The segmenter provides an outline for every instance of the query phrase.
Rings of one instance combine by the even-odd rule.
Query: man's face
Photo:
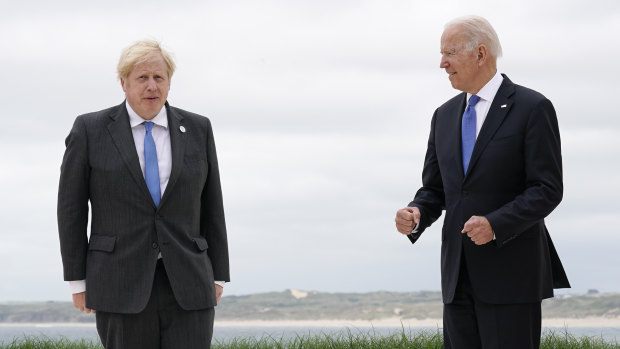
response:
[[[441,52],[442,56],[440,68],[444,69],[449,75],[449,79],[453,88],[474,94],[485,84],[480,85],[480,79],[483,78],[482,73],[478,64],[478,50],[471,51],[466,49],[465,45],[467,39],[459,26],[453,26],[446,29],[441,38]]]
[[[168,74],[168,68],[163,58],[160,54],[153,54],[145,62],[135,65],[129,74],[126,79],[121,79],[121,84],[125,93],[128,103],[135,112],[144,119],[149,120],[155,117],[165,104],[170,87],[170,80]]]

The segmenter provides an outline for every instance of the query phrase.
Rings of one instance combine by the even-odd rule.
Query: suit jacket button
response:
[[[158,248],[158,244],[155,242],[153,242],[152,247],[153,249],[157,249]]]

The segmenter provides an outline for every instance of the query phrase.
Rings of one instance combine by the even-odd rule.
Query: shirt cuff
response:
[[[215,281],[215,284],[220,285],[218,286],[224,287],[226,282],[224,281]]]
[[[86,291],[86,284],[85,280],[79,280],[75,281],[69,281],[69,287],[72,294],[81,293]]]
[[[409,235],[417,233],[419,229],[419,224],[416,224],[414,228],[411,233],[407,234]]]

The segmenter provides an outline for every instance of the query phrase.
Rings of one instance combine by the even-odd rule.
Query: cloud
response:
[[[176,2],[174,8],[164,1],[123,3],[115,0],[102,5],[69,1],[51,3],[13,2],[0,16],[0,62],[3,72],[0,142],[0,191],[5,199],[0,205],[0,237],[6,253],[0,254],[1,299],[69,299],[62,277],[55,221],[56,192],[64,139],[77,115],[120,104],[124,98],[114,71],[120,50],[135,40],[150,36],[161,40],[175,55],[179,67],[172,81],[170,104],[209,116],[213,122],[221,170],[231,250],[233,282],[226,287],[228,295],[295,288],[329,291],[354,291],[439,289],[440,220],[413,246],[393,228],[394,212],[410,201],[421,183],[421,171],[432,113],[442,102],[455,95],[439,65],[439,37],[445,22],[458,15],[480,12],[496,27],[505,51],[499,67],[516,83],[536,89],[551,99],[557,111],[563,140],[565,200],[546,221],[576,292],[592,289],[620,291],[620,280],[595,276],[589,271],[598,270],[597,275],[614,275],[618,259],[611,248],[619,243],[613,228],[620,207],[616,199],[620,194],[617,179],[620,126],[614,106],[619,75],[609,62],[619,55],[620,5],[615,1],[515,2],[508,4],[489,1],[425,3],[406,1],[212,1],[198,5],[189,1]]]

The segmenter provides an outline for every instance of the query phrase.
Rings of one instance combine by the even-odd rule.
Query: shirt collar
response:
[[[159,126],[163,127],[167,129],[168,125],[167,113],[165,105],[162,108],[158,114],[154,118],[150,120],[146,120],[141,117],[131,108],[130,104],[126,100],[125,104],[129,115],[129,119],[131,128],[133,128],[147,121],[151,121],[155,124]]]
[[[475,95],[479,96],[483,100],[490,102],[493,100],[503,81],[503,77],[498,71],[489,82],[483,86],[481,90]],[[467,101],[473,95],[467,92]]]

